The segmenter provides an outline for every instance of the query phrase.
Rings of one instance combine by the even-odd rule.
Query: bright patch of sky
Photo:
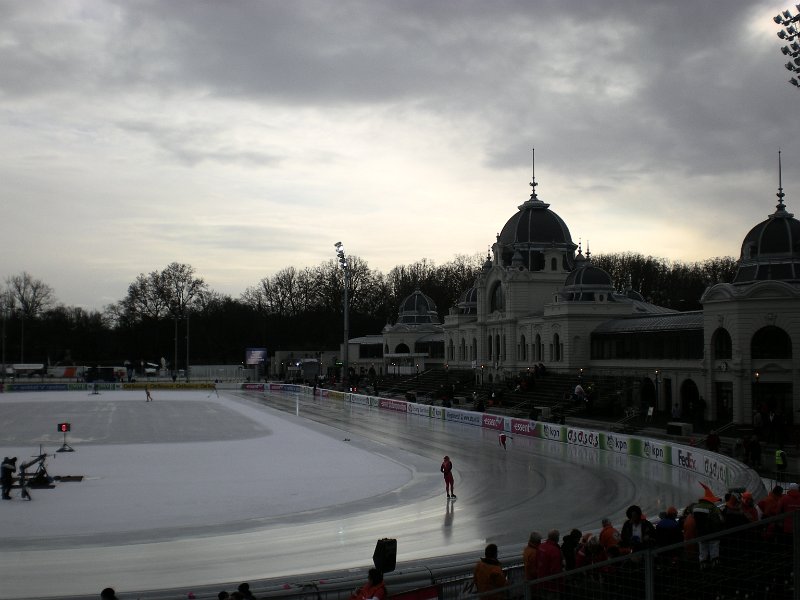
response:
[[[236,2],[34,0],[0,5],[0,178],[2,278],[26,271],[52,286],[60,303],[97,309],[122,299],[137,274],[160,270],[173,261],[190,264],[214,291],[236,296],[282,268],[314,266],[334,257],[334,241],[381,271],[426,258],[442,264],[461,254],[483,252],[530,192],[531,148],[535,147],[538,196],[566,221],[574,240],[590,241],[593,254],[629,251],[683,261],[738,255],[743,235],[775,209],[778,147],[782,147],[787,209],[797,212],[799,149],[786,125],[800,93],[789,84],[772,16],[787,7],[762,1],[736,0],[725,3],[607,1],[603,2],[356,1]]]

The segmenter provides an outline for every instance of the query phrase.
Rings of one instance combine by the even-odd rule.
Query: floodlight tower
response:
[[[781,48],[782,53],[790,59],[784,66],[788,70],[794,75],[800,75],[800,4],[795,6],[799,13],[793,16],[789,10],[785,10],[773,17],[773,21],[784,28],[777,33],[777,36],[788,44]],[[789,79],[789,83],[800,89],[800,78],[793,76]]]
[[[343,298],[344,328],[344,344],[342,358],[343,367],[342,370],[342,382],[345,387],[349,384],[349,362],[348,357],[349,347],[349,298],[348,293],[350,273],[349,267],[342,242],[337,242],[335,245],[337,257],[343,272],[344,287]]]

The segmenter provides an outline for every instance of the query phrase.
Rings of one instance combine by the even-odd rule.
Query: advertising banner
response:
[[[370,406],[370,397],[358,394],[351,394],[349,400],[351,404]]]
[[[407,405],[408,404],[406,401],[390,399],[382,398],[380,400],[380,408],[390,410],[401,412],[408,412]]]
[[[639,457],[644,458],[658,462],[671,464],[671,446],[667,443],[654,440],[633,438],[630,438],[630,454]]]
[[[602,449],[619,454],[629,454],[630,452],[631,440],[629,436],[615,433],[601,433],[601,445]]]
[[[502,416],[482,413],[482,427],[485,428],[503,431],[505,430],[505,418]]]
[[[548,423],[541,423],[541,438],[561,442],[567,442],[566,426],[556,425]]]
[[[482,413],[478,413],[470,411],[464,411],[456,409],[445,409],[445,420],[454,422],[458,422],[478,426],[482,426]]]
[[[532,437],[541,437],[537,430],[538,430],[538,422],[523,419],[513,418],[511,420],[511,431],[512,435],[518,435]]]
[[[408,403],[408,413],[419,416],[430,417],[431,410],[431,406],[422,404],[414,403]]]
[[[5,391],[9,392],[38,391],[67,391],[69,384],[63,383],[56,384],[44,383],[39,384],[35,383],[12,383],[5,385]],[[86,389],[85,384],[81,384],[83,389]]]
[[[567,440],[569,444],[574,444],[580,446],[584,446],[594,448],[598,448],[600,444],[600,437],[599,433],[593,430],[581,428],[567,427]]]
[[[243,384],[243,389],[246,390],[263,391],[264,389],[264,384],[256,384],[251,383],[247,384]]]

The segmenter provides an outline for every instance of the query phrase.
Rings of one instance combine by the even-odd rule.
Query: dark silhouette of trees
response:
[[[191,364],[241,364],[246,347],[294,350],[338,349],[343,337],[343,272],[334,258],[304,269],[288,267],[264,278],[235,298],[212,291],[192,266],[173,262],[162,270],[138,275],[128,288],[126,296],[100,313],[56,304],[53,289],[26,273],[8,279],[6,289],[0,293],[0,308],[4,307],[8,362],[16,362],[24,350],[29,362],[122,365],[126,360],[139,369],[142,362],[159,362],[163,356],[171,366],[176,343],[175,330],[178,326],[178,365],[185,365],[186,331],[188,326]],[[379,333],[387,322],[395,323],[400,302],[418,289],[435,300],[441,319],[474,282],[484,258],[478,253],[438,265],[426,259],[392,268],[387,275],[370,268],[366,260],[350,255],[350,337]],[[693,263],[674,262],[634,253],[593,255],[593,263],[610,273],[616,290],[634,289],[651,302],[678,310],[700,309],[699,299],[708,285],[734,279],[737,261],[726,256]]]
[[[699,301],[704,290],[709,286],[717,283],[733,281],[736,271],[736,260],[731,257],[717,257],[698,262],[686,263],[647,256],[636,253],[595,254],[592,258],[593,264],[603,269],[611,275],[615,290],[621,291],[631,289],[638,292],[648,301],[658,305],[677,310],[698,310],[702,308]]]

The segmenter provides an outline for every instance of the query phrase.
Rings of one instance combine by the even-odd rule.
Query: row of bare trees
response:
[[[53,288],[26,272],[7,278],[0,294],[5,362],[34,362],[119,363],[126,358],[134,362],[172,356],[174,348],[189,347],[186,338],[191,336],[192,363],[240,363],[245,346],[300,350],[338,347],[342,335],[341,315],[344,279],[336,259],[312,267],[303,268],[287,267],[247,288],[237,299],[214,292],[190,265],[173,262],[160,271],[140,274],[129,286],[125,297],[99,312],[58,304]],[[366,261],[356,256],[349,257],[350,281],[351,336],[378,332],[388,322],[395,322],[400,301],[418,288],[433,299],[443,316],[473,284],[484,258],[478,254],[457,257],[441,266],[425,259],[396,267],[386,274],[371,269]],[[728,256],[695,263],[673,262],[633,253],[592,256],[594,264],[608,271],[618,290],[633,288],[649,300],[666,307],[684,310],[700,309],[699,298],[707,285],[733,279],[737,262]]]

